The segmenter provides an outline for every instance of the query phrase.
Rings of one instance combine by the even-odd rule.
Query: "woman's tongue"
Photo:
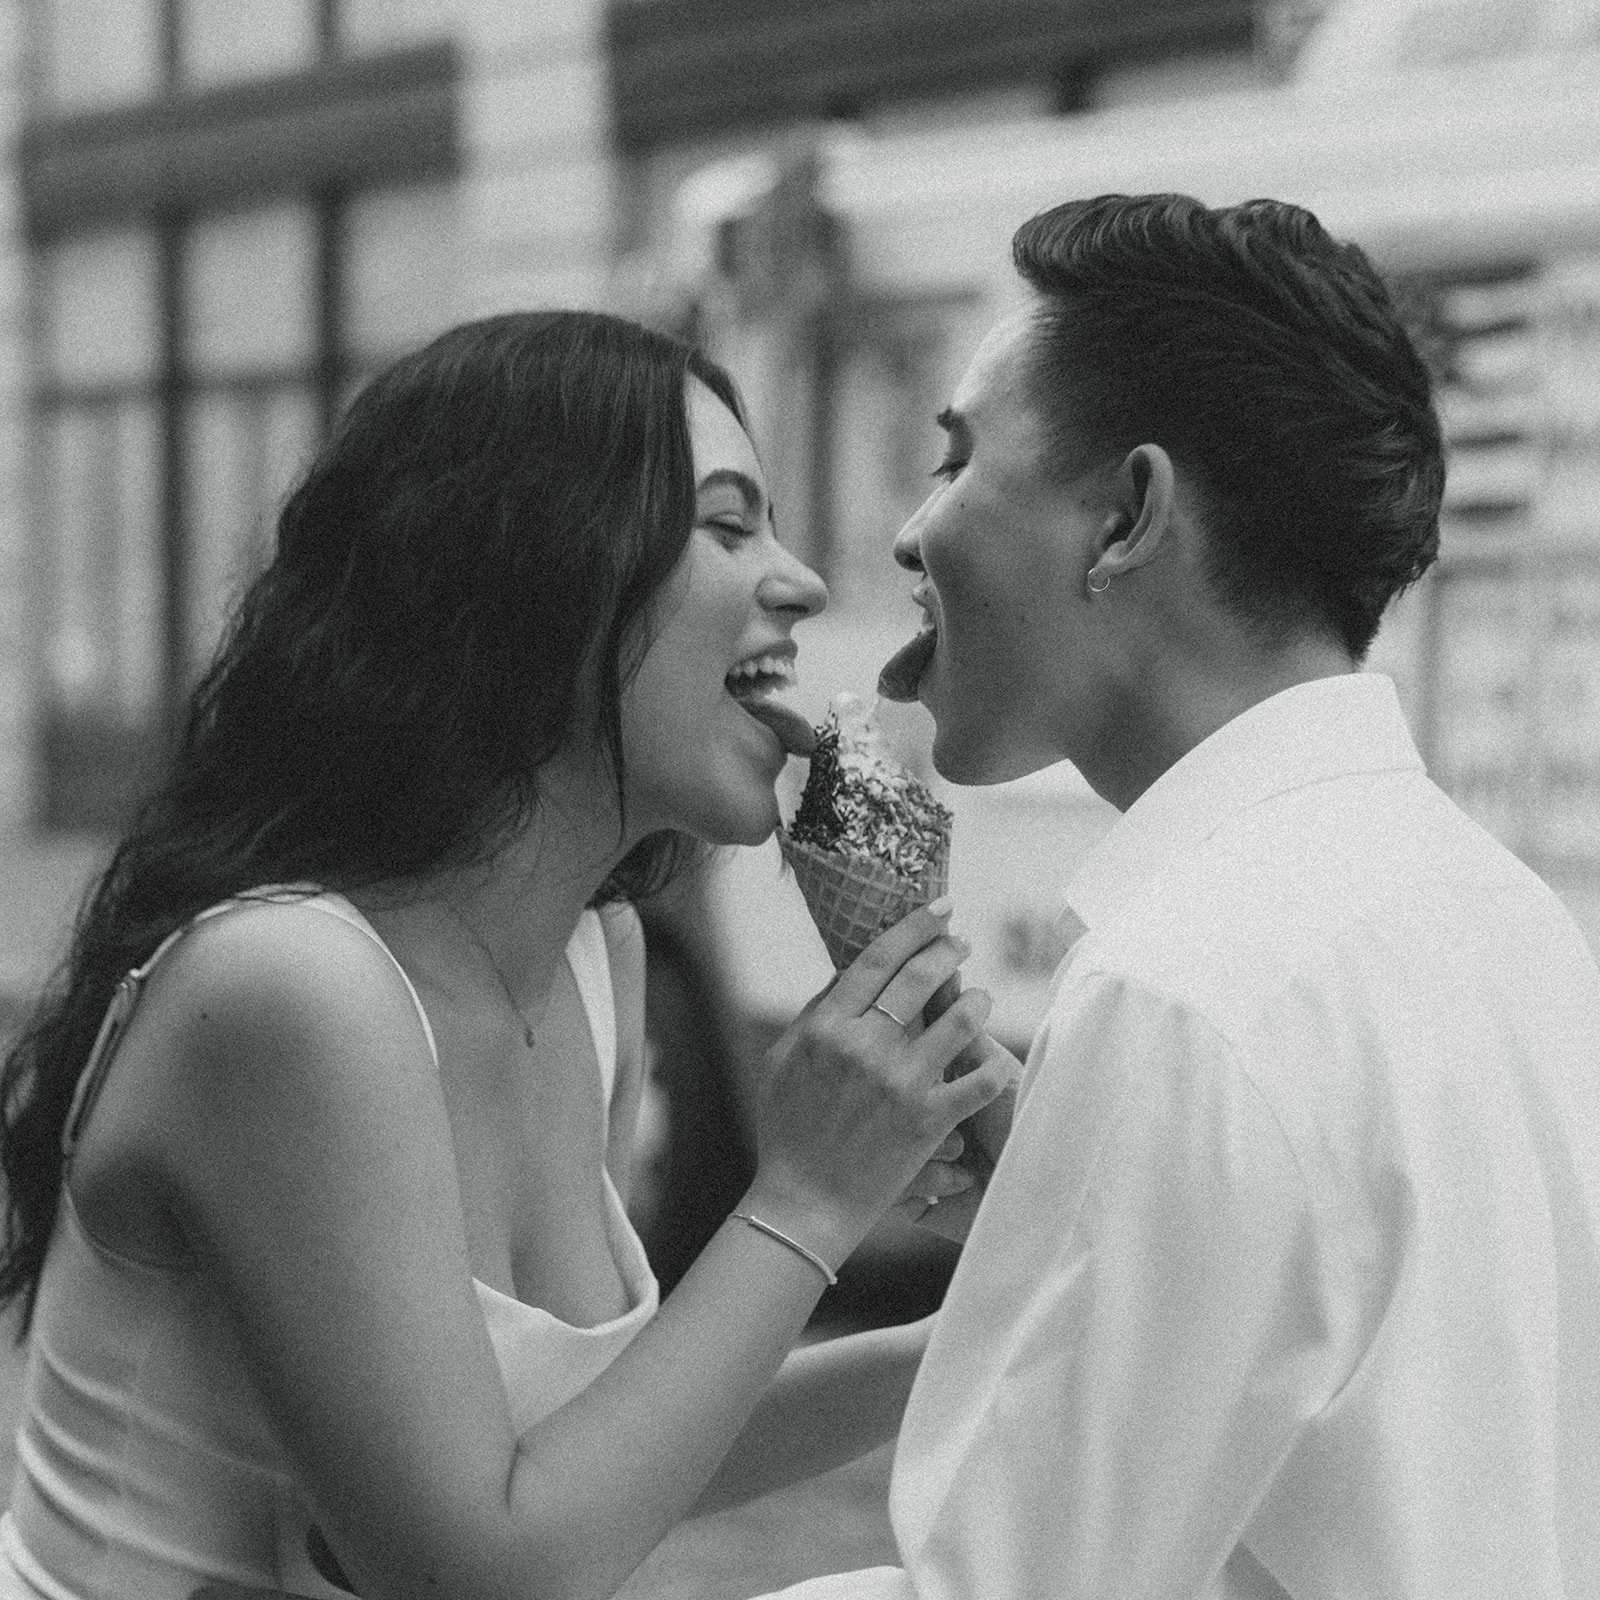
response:
[[[901,702],[913,702],[917,699],[919,682],[930,661],[937,643],[937,630],[930,626],[924,628],[894,654],[881,670],[878,681],[878,692],[886,699]]]
[[[809,757],[816,744],[815,731],[805,717],[778,698],[774,691],[743,688],[734,694],[745,711],[771,729],[787,753]]]

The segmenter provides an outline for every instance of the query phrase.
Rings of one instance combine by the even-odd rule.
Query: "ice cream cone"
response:
[[[877,935],[918,907],[945,894],[948,882],[949,843],[947,839],[918,880],[907,879],[873,858],[830,850],[793,839],[780,829],[779,840],[784,859],[790,864],[811,916],[818,929],[836,969],[846,968]]]

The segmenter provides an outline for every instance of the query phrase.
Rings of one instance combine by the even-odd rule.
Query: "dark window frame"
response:
[[[1255,0],[787,0],[613,0],[607,17],[618,137],[625,154],[638,155],[660,146],[834,116],[950,92],[1036,81],[1071,90],[1101,62],[1222,47],[1252,47],[1257,40]]]

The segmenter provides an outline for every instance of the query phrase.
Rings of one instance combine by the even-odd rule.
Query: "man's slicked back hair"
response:
[[[1360,661],[1391,598],[1420,577],[1436,557],[1444,461],[1427,371],[1397,317],[1383,282],[1359,247],[1333,241],[1309,210],[1266,199],[1217,210],[1181,195],[1108,196],[1056,206],[1025,223],[1012,239],[1015,268],[1043,299],[1030,379],[1036,405],[1065,442],[1086,437],[1106,451],[1159,443],[1201,483],[1208,505],[1208,573],[1222,601],[1274,646],[1310,630],[1333,634]]]

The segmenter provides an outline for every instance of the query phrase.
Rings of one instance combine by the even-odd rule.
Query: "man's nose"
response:
[[[896,537],[893,544],[893,558],[899,566],[912,572],[921,572],[923,568],[920,546],[920,527],[922,516],[920,509],[905,525]]]

